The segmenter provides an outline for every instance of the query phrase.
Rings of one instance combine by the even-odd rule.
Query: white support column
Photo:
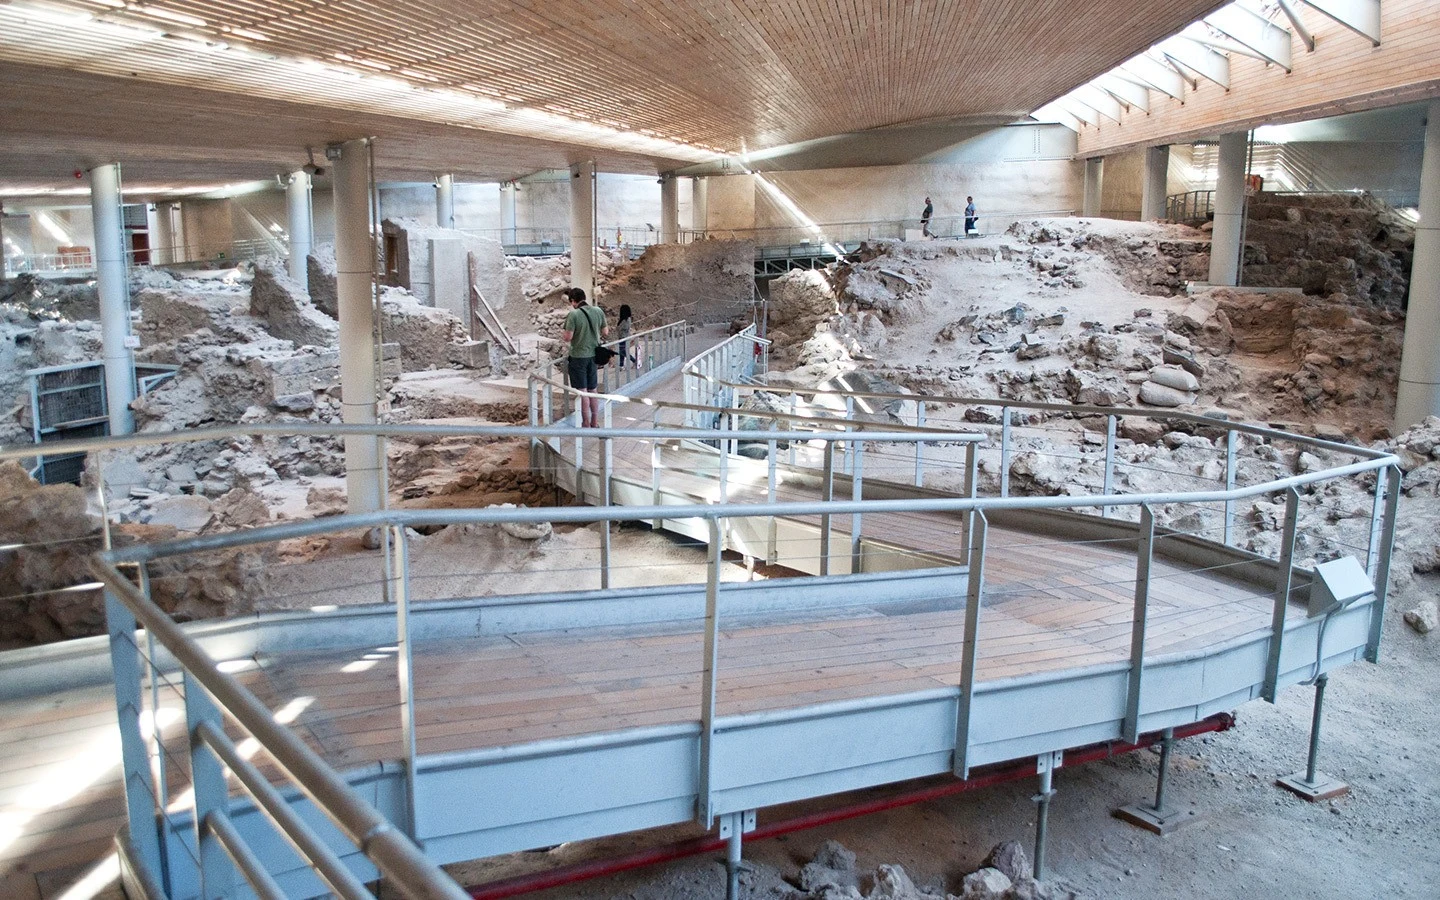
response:
[[[286,194],[287,204],[287,228],[289,236],[289,251],[288,270],[291,278],[302,284],[307,283],[307,260],[311,249],[313,232],[312,183],[310,175],[302,170],[289,175]]]
[[[595,224],[595,165],[593,160],[570,166],[571,182],[570,250],[571,256],[571,286],[585,291],[586,298],[593,302],[595,285],[594,270]]]
[[[692,230],[703,232],[708,229],[708,180],[702,176],[692,178]]]
[[[136,396],[133,351],[130,345],[130,316],[128,282],[124,251],[119,164],[97,166],[89,171],[95,243],[95,255],[102,335],[106,394],[110,433],[114,435],[134,433],[134,420],[130,405]]]
[[[336,234],[337,287],[343,420],[345,424],[372,424],[377,421],[376,394],[377,379],[372,312],[372,279],[375,257],[370,218],[369,163],[368,140],[360,139],[341,144],[339,158],[333,160],[333,188]],[[371,436],[345,436],[347,511],[353,514],[382,509],[379,442]]]
[[[1144,178],[1142,194],[1142,220],[1149,221],[1165,219],[1168,188],[1169,145],[1146,148],[1144,159]]]
[[[1422,165],[1419,206],[1420,216],[1416,232],[1394,428],[1396,434],[1429,416],[1440,414],[1440,99],[1429,104]]]
[[[1084,194],[1082,215],[1089,217],[1097,217],[1101,215],[1101,205],[1103,189],[1103,157],[1086,158],[1085,165]]]
[[[6,280],[8,268],[8,251],[5,246],[4,239],[4,206],[3,201],[0,201],[0,281]]]
[[[1248,132],[1236,132],[1223,135],[1220,140],[1209,275],[1209,284],[1221,286],[1233,286],[1238,284],[1245,205],[1245,174]]]
[[[178,203],[167,204],[166,213],[170,222],[169,232],[170,236],[169,261],[175,263],[187,261],[189,257],[186,241],[182,204]]]
[[[439,176],[435,183],[436,197],[437,223],[439,228],[453,229],[455,225],[454,202],[454,188],[453,175],[447,174]]]
[[[519,187],[514,181],[501,183],[500,213],[501,243],[510,244],[518,243],[516,232],[517,224],[517,204]]]
[[[678,181],[677,177],[671,174],[661,175],[661,216],[660,239],[662,243],[674,243],[679,241],[679,202]]]

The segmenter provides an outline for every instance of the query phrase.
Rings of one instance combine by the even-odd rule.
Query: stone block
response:
[[[469,274],[468,260],[463,241],[459,237],[451,238],[435,238],[430,240],[430,274],[431,288],[430,305],[449,312],[464,322],[469,318],[468,308]]]
[[[468,368],[485,371],[490,371],[490,346],[488,341],[469,340],[462,343],[457,343],[449,345],[449,355],[450,361]]]

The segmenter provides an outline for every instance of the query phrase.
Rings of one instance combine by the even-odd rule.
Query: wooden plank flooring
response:
[[[629,628],[589,628],[418,643],[415,664],[419,750],[432,754],[698,719],[702,639],[698,622]],[[107,854],[123,816],[112,691],[104,686],[0,704],[5,730],[0,737],[0,897],[27,900],[56,895]],[[723,594],[718,711],[727,716],[958,684],[964,597],[949,607],[903,612],[848,608],[784,616],[725,618]],[[1133,542],[1072,542],[991,526],[977,676],[989,680],[1122,660],[1129,652],[1135,564]],[[272,709],[301,709],[292,727],[333,765],[342,768],[400,756],[399,699],[392,648],[357,647],[347,652],[301,653],[260,659],[261,668],[238,676]],[[1153,655],[1203,647],[1268,627],[1271,601],[1264,589],[1229,576],[1157,559],[1152,571],[1147,648]],[[950,558],[958,555],[962,521],[958,515],[887,514],[863,516],[864,534]],[[183,804],[187,785],[183,725],[175,721],[164,729],[173,801]],[[616,472],[649,483],[649,446],[616,440]],[[683,455],[671,455],[665,481],[701,495],[714,489],[715,479],[696,472]],[[628,403],[615,408],[615,424],[650,425],[650,408]],[[763,499],[764,480],[757,486],[738,479],[732,497]],[[781,499],[814,499],[812,493],[784,484]],[[831,527],[848,539],[849,517],[836,517]],[[166,687],[161,703],[178,709],[178,696]],[[674,381],[655,394],[679,396]]]

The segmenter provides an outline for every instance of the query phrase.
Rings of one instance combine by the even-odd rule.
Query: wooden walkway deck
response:
[[[419,751],[426,755],[698,719],[702,644],[698,622],[671,625],[539,632],[483,638],[457,638],[418,644],[415,659]],[[5,730],[0,740],[0,897],[23,899],[56,896],[107,855],[123,815],[112,692],[103,687],[66,691],[42,698],[0,703]],[[908,611],[848,608],[760,619],[723,618],[717,702],[721,716],[958,684],[964,623],[962,597],[951,607]],[[1135,576],[1134,544],[1078,543],[992,526],[977,676],[983,681],[1128,659]],[[400,757],[399,692],[390,647],[357,647],[350,651],[284,655],[258,660],[260,667],[239,676],[267,703],[294,716],[294,727],[337,768]],[[1147,654],[1161,654],[1204,647],[1268,627],[1272,600],[1265,589],[1225,574],[1157,559],[1152,575]],[[864,516],[864,531],[938,554],[954,555],[960,520],[908,515]],[[626,455],[617,440],[616,460],[649,482],[649,453]],[[183,717],[164,728],[169,752],[178,760],[184,755]],[[650,425],[650,413],[617,408],[614,421]],[[173,779],[171,795],[183,802],[184,778]],[[178,708],[178,696],[167,687],[161,705]],[[781,497],[801,500],[805,492],[786,486]],[[835,529],[848,532],[848,524],[836,516]]]

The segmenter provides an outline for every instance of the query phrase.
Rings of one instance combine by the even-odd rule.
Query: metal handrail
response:
[[[407,897],[440,900],[467,900],[468,895],[372,806],[364,801],[316,753],[275,720],[270,711],[234,677],[220,670],[210,656],[166,613],[114,567],[121,560],[111,552],[103,552],[91,561],[91,570],[114,598],[124,605],[139,623],[215,700],[226,714],[248,731],[304,792]]]

